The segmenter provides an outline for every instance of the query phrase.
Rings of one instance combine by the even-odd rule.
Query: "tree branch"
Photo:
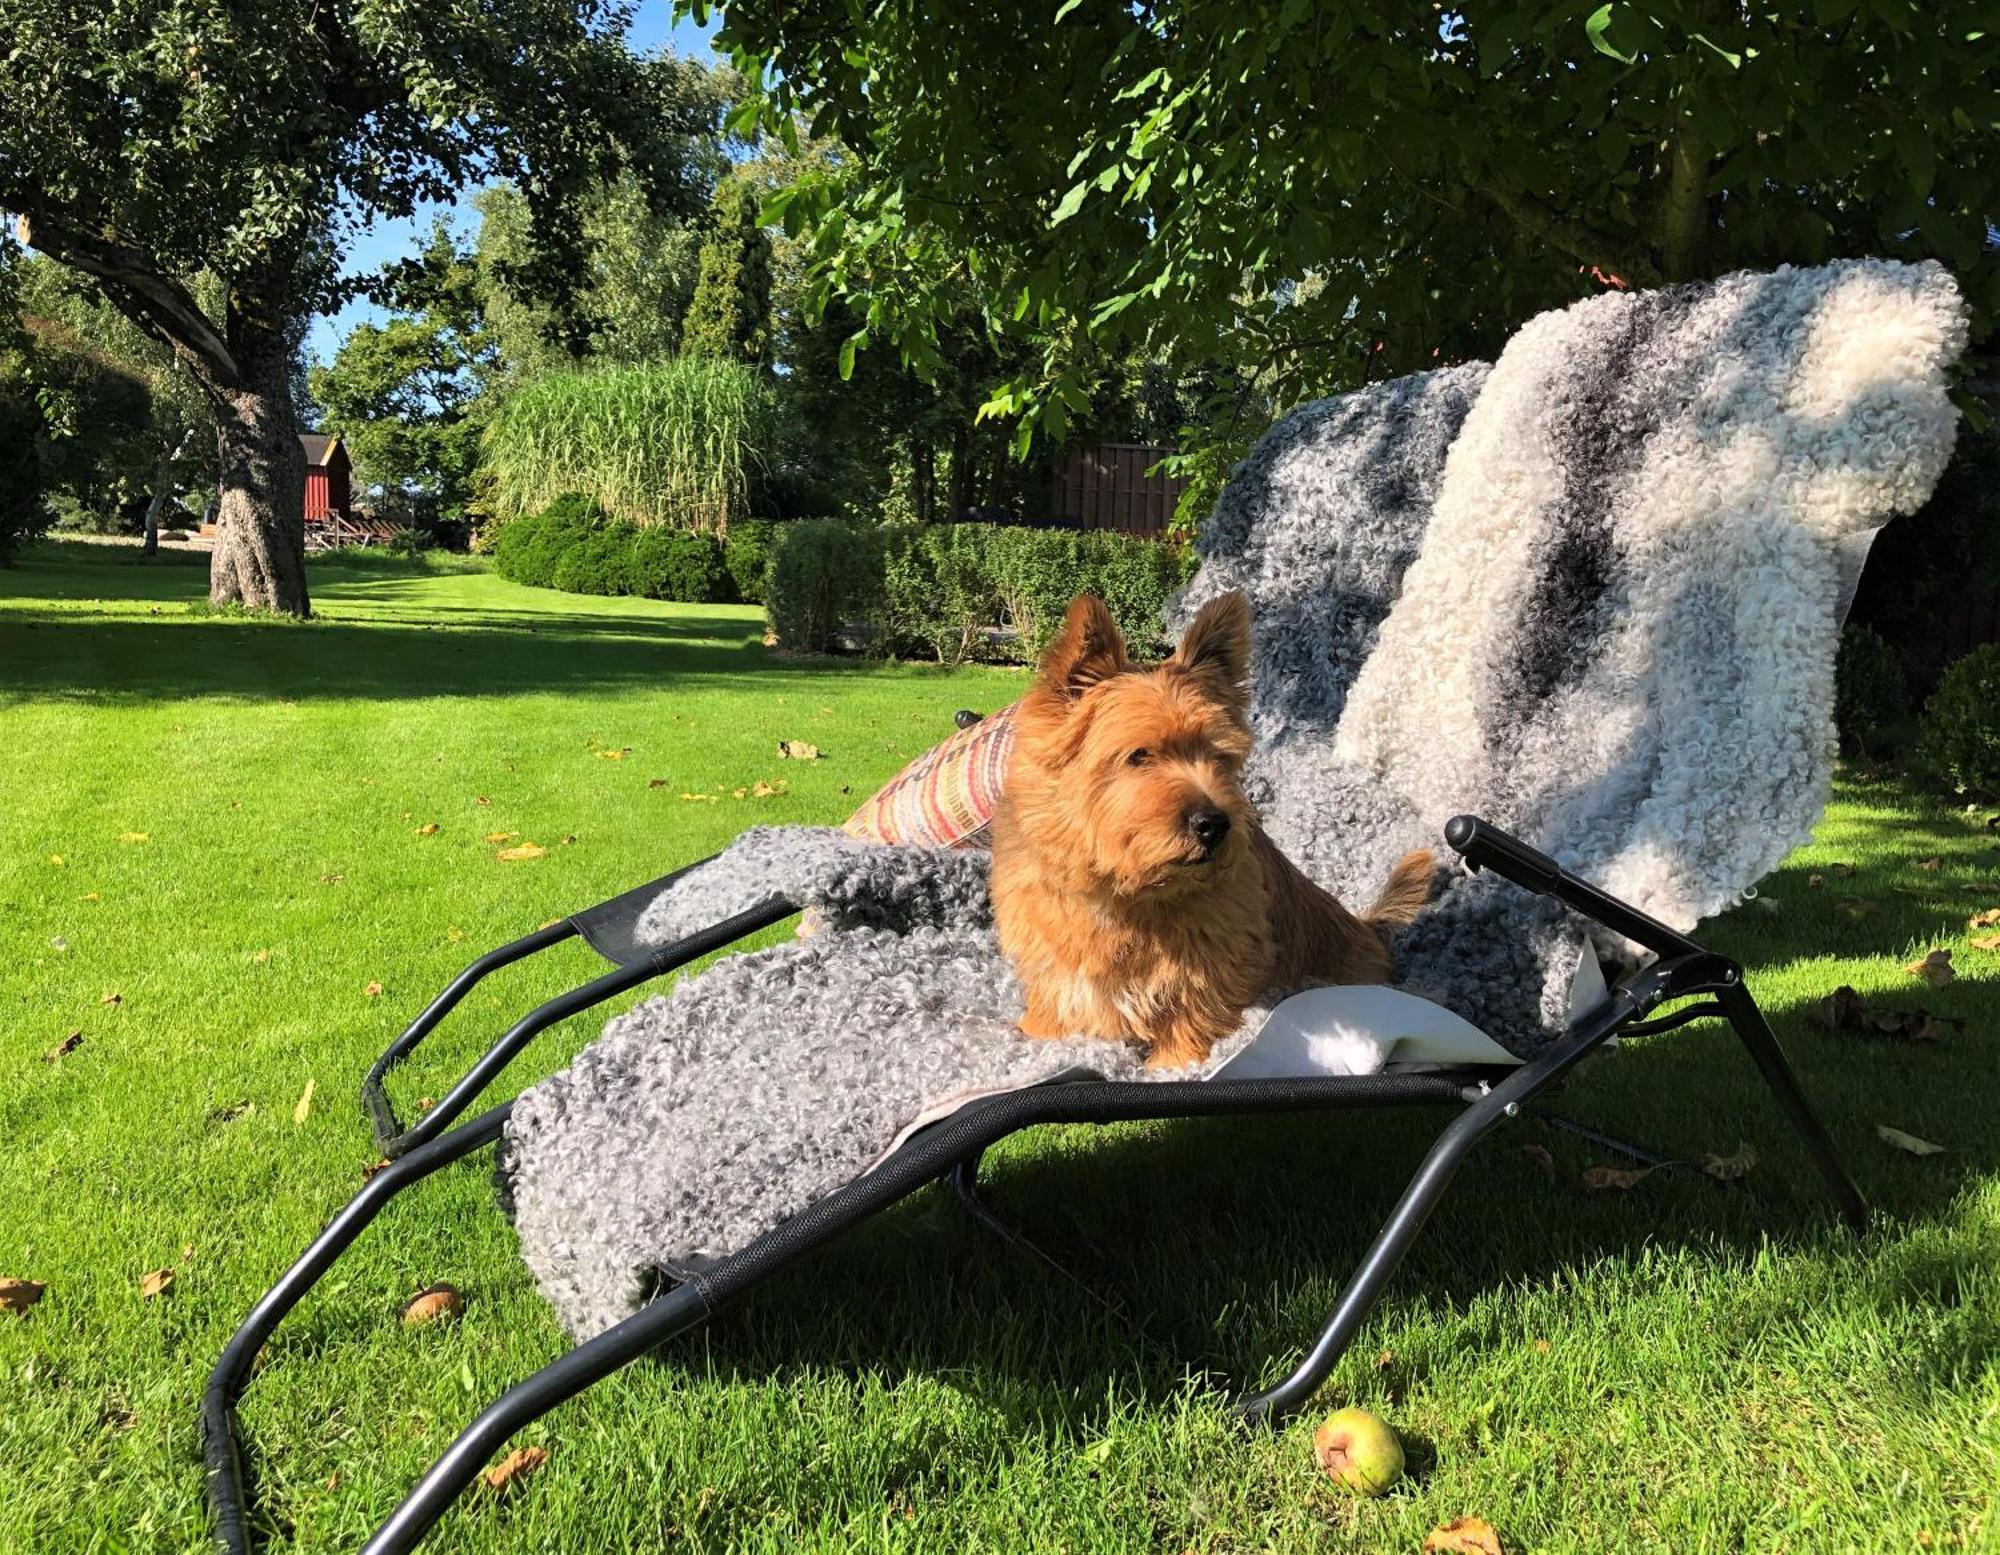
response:
[[[227,345],[188,290],[137,250],[75,232],[45,220],[22,218],[23,238],[62,263],[100,280],[139,324],[181,351],[200,374],[217,386],[232,386],[240,380],[242,369]]]
[[[1618,236],[1564,216],[1537,196],[1491,187],[1481,192],[1525,234],[1584,264],[1617,274],[1636,285],[1649,286],[1660,284],[1663,278],[1658,266],[1642,252],[1636,236]]]

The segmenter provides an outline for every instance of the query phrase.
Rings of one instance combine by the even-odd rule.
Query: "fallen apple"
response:
[[[1368,1496],[1382,1495],[1403,1475],[1405,1463],[1403,1447],[1394,1430],[1382,1418],[1365,1409],[1349,1407],[1326,1417],[1314,1436],[1315,1455],[1324,1472],[1357,1494]]]

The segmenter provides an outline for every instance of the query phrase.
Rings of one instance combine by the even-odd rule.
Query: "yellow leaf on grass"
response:
[[[22,1278],[0,1277],[0,1311],[23,1313],[40,1300],[46,1288],[42,1283]]]
[[[252,963],[261,964],[268,963],[272,952],[268,949],[259,949],[251,954]]]
[[[1988,952],[2000,952],[2000,932],[1992,935],[1976,937],[1972,938],[1970,942],[1973,948]]]
[[[122,1004],[122,993],[114,992],[107,992],[100,996],[100,1005],[113,1006]]]
[[[2000,906],[1974,913],[1967,920],[1967,927],[1975,930],[1990,927],[2000,927]]]
[[[1927,1156],[1946,1152],[1946,1147],[1929,1142],[1903,1131],[1887,1125],[1877,1124],[1876,1131],[1878,1138],[1894,1148],[1916,1156]]]
[[[175,1272],[172,1268],[162,1268],[150,1272],[143,1276],[139,1285],[139,1293],[143,1299],[151,1300],[163,1295],[174,1284]]]
[[[712,802],[713,796],[708,794],[683,792],[680,797],[683,802]]]
[[[528,861],[544,857],[547,850],[532,842],[528,842],[516,847],[501,850],[496,855],[497,860],[511,862]]]
[[[310,1114],[312,1101],[316,1085],[316,1079],[309,1077],[300,1097],[293,1110],[294,1123],[301,1125],[307,1121]]]
[[[437,834],[440,830],[440,823],[432,821],[414,829],[416,835],[425,837]]]
[[[1850,896],[1838,899],[1836,906],[1850,917],[1861,918],[1872,915],[1878,910],[1877,904],[1863,898]]]
[[[496,845],[514,840],[520,834],[512,831],[496,831],[485,834],[483,841],[489,845]]]
[[[128,831],[120,834],[118,841],[128,844],[143,844],[150,842],[150,834],[144,832]]]
[[[1931,856],[1918,861],[1917,868],[1926,872],[1937,872],[1941,869],[1943,861],[1941,856]]]
[[[48,859],[50,866],[59,868],[65,867],[65,860],[62,854],[51,854]]]
[[[668,780],[656,777],[648,780],[647,787],[650,790],[654,790],[668,786]]]
[[[517,1485],[522,1478],[538,1469],[547,1462],[549,1454],[545,1448],[531,1446],[518,1449],[510,1453],[497,1465],[485,1471],[482,1479],[489,1490],[497,1494],[505,1493]]]
[[[84,1032],[79,1029],[70,1032],[58,1043],[43,1055],[45,1061],[53,1063],[73,1052],[84,1043]]]
[[[1719,1181],[1734,1181],[1746,1176],[1756,1163],[1757,1157],[1754,1148],[1747,1142],[1740,1142],[1735,1155],[1727,1156],[1708,1154],[1704,1156],[1703,1169],[1706,1174]]]
[[[365,996],[371,998],[380,996],[385,990],[379,980],[371,980],[365,986],[363,991]]]
[[[776,749],[780,758],[811,761],[821,759],[822,753],[817,747],[807,742],[791,740],[780,740]]]
[[[89,902],[98,902],[102,900],[101,892],[92,891],[79,896],[79,900]]]
[[[1904,966],[1904,971],[1921,979],[1934,988],[1941,988],[1954,980],[1955,973],[1952,963],[1952,952],[1948,949],[1938,949],[1932,951],[1921,960]]]
[[[454,943],[463,942],[466,938],[466,932],[461,928],[455,925],[448,925],[445,932],[447,941]]]
[[[1436,1528],[1427,1536],[1422,1547],[1424,1555],[1505,1555],[1494,1526],[1479,1517],[1462,1516]]]
[[[597,751],[596,755],[601,759],[616,761],[621,760],[630,753],[630,747],[615,749],[605,749]]]

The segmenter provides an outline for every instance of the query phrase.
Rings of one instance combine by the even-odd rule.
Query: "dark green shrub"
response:
[[[1879,749],[1886,731],[1907,713],[1909,705],[1907,685],[1897,653],[1886,641],[1868,627],[1849,625],[1842,631],[1836,663],[1835,720],[1843,751],[1866,755]]]
[[[389,554],[404,558],[414,558],[431,548],[431,536],[423,530],[411,526],[397,529],[387,540],[385,547]]]
[[[833,520],[811,520],[786,524],[779,530],[767,578],[766,615],[772,631],[782,645],[801,652],[826,652],[836,646],[840,630],[849,623],[880,628],[883,611],[882,547],[880,530]]]
[[[730,525],[723,546],[723,562],[737,599],[744,603],[763,604],[776,525],[766,520],[740,520]]]
[[[631,526],[615,523],[579,535],[558,555],[551,572],[551,586],[561,591],[598,596],[620,595],[629,592],[630,562],[634,531]]]
[[[654,526],[631,533],[627,549],[624,592],[656,599],[700,603],[719,601],[726,595],[722,547],[709,535]]]
[[[1919,766],[1955,792],[1980,800],[2000,799],[2000,642],[1980,647],[1948,667],[1925,708],[1917,755]]]
[[[554,575],[558,562],[572,549],[611,521],[603,508],[592,499],[573,493],[558,497],[539,513],[518,517],[502,525],[491,546],[498,570],[511,581],[537,587],[555,587]]]
[[[1071,598],[1084,591],[1104,598],[1139,655],[1152,655],[1162,648],[1160,623],[1166,603],[1189,577],[1194,558],[1187,549],[1115,535],[976,524],[868,527],[821,521],[781,526],[775,541],[767,613],[773,630],[787,645],[818,652],[833,647],[842,626],[856,627],[867,652],[919,654],[952,664],[974,656],[1031,663],[1058,629]]]

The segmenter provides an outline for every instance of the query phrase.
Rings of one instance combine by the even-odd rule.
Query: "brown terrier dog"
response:
[[[1247,725],[1250,610],[1244,594],[1231,592],[1201,609],[1172,658],[1154,668],[1134,665],[1107,606],[1091,596],[1078,596],[1015,714],[1017,737],[994,822],[991,886],[1000,942],[1024,983],[1028,1008],[1019,1028],[1032,1038],[1084,1034],[1138,1038],[1156,1067],[1199,1062],[1258,999],[1307,986],[1387,981],[1391,968],[1386,934],[1415,918],[1430,896],[1434,864],[1429,851],[1413,852],[1397,863],[1378,902],[1359,918],[1308,879],[1265,837],[1239,784],[1252,741]]]

